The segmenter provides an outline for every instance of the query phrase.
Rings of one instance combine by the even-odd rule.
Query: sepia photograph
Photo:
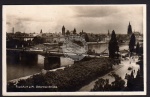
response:
[[[33,95],[47,95],[51,96],[60,95],[146,95],[147,86],[146,85],[147,74],[146,67],[147,66],[146,59],[146,4],[124,4],[116,5],[110,4],[112,5],[3,5],[2,23],[3,33],[3,47],[2,56],[3,60],[2,65],[3,91],[3,95],[12,96],[17,96],[22,95],[26,96]]]

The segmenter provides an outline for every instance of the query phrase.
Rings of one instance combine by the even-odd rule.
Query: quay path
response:
[[[101,77],[100,77],[86,85],[79,89],[77,92],[86,92],[91,90],[91,88],[92,90],[94,86],[96,81],[100,78],[107,79],[109,79],[109,83],[113,82],[115,79],[109,75],[112,73],[112,72],[118,74],[123,80],[124,78],[125,84],[126,87],[127,81],[125,78],[126,73],[129,74],[131,74],[131,71],[134,70],[135,70],[134,77],[135,77],[139,68],[139,65],[136,64],[137,60],[138,62],[138,57],[135,58],[131,60],[132,59],[129,59],[121,61],[121,64],[113,66],[114,70],[109,72],[109,73]],[[131,69],[133,70],[128,70],[129,67],[133,68]]]
[[[32,76],[34,75],[28,75],[28,76],[23,77],[11,80],[7,81],[10,82],[15,82],[16,83],[20,80],[28,79],[29,78]],[[65,67],[62,67],[58,68],[50,70],[48,71],[55,71],[61,69],[63,70]],[[41,72],[34,74],[35,75],[46,72],[44,69],[42,70],[41,71]]]

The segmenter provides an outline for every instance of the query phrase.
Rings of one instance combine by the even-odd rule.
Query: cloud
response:
[[[11,25],[11,23],[7,21],[6,23],[7,25]]]
[[[140,6],[90,6],[43,6],[39,6],[33,5],[35,6],[12,6],[8,8],[7,9],[6,20],[7,18],[7,25],[8,31],[12,31],[11,30],[14,26],[17,31],[26,32],[40,32],[40,28],[41,29],[45,32],[53,32],[51,33],[57,32],[61,32],[61,29],[63,25],[66,27],[66,30],[73,30],[75,27],[77,31],[78,32],[82,31],[82,29],[88,33],[107,33],[108,29],[111,31],[111,30],[115,30],[117,34],[118,33],[127,33],[127,27],[130,20],[131,23],[133,28],[137,31],[142,31],[143,15],[143,11],[142,13],[143,8]]]
[[[118,9],[110,7],[102,6],[96,6],[94,7],[90,6],[84,7],[86,6],[79,6],[81,7],[76,7],[75,6],[74,11],[76,11],[76,16],[79,17],[90,17],[88,18],[93,17],[93,18],[100,17],[105,17],[109,16],[113,14],[116,14],[118,11]]]

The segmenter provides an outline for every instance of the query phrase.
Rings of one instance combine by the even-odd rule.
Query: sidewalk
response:
[[[108,79],[109,79],[109,83],[113,82],[115,79],[108,75],[111,74],[113,72],[117,74],[123,79],[124,79],[125,83],[126,82],[128,81],[125,79],[126,72],[128,74],[130,74],[132,70],[128,70],[129,66],[130,67],[134,70],[135,70],[134,76],[136,76],[137,70],[139,69],[139,65],[136,65],[136,63],[138,60],[138,58],[135,58],[135,60],[132,60],[131,65],[129,60],[130,59],[121,61],[121,64],[113,66],[114,70],[109,72],[109,73],[103,76],[98,78],[95,80],[91,82],[87,85],[83,86],[81,89],[77,90],[82,92],[86,91],[85,92],[89,91],[94,87],[95,83],[99,78]]]

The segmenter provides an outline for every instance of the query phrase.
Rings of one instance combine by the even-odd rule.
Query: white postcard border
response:
[[[143,64],[144,68],[144,91],[142,92],[136,91],[138,92],[7,92],[7,87],[6,89],[7,82],[6,61],[6,27],[5,29],[6,25],[6,15],[5,11],[6,13],[5,7],[8,6],[14,6],[12,5],[3,5],[2,8],[2,82],[3,80],[2,85],[2,92],[3,96],[62,96],[60,95],[65,96],[65,95],[70,96],[77,96],[84,95],[82,96],[86,95],[90,96],[91,95],[95,96],[98,95],[146,95],[147,93],[147,45],[146,47],[147,43],[147,34],[146,27],[147,29],[146,22],[147,22],[146,19],[146,4],[114,4],[112,5],[49,5],[52,6],[142,6],[143,8],[143,31],[144,39],[143,37],[144,49],[144,66]],[[26,6],[24,5],[16,5],[19,6]],[[39,6],[45,6],[43,5],[38,5]],[[33,5],[33,6],[35,6],[37,5]],[[32,5],[28,5],[31,6],[32,6]]]

